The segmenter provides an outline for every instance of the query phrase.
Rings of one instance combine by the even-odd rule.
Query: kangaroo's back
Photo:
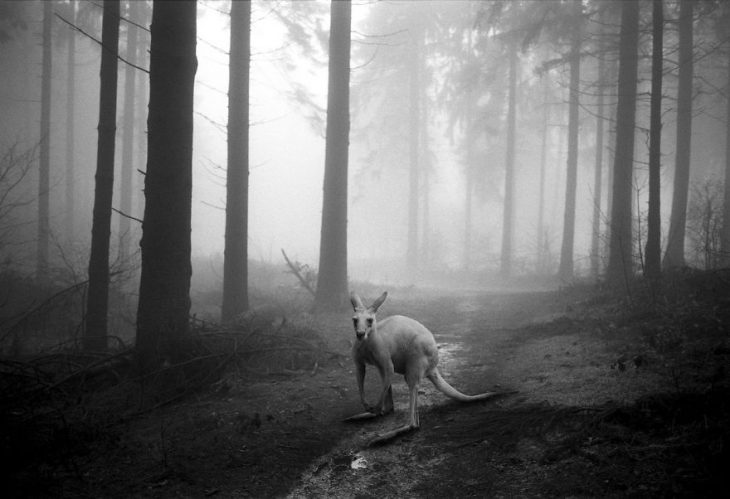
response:
[[[421,323],[411,318],[400,315],[394,315],[378,321],[378,335],[388,349],[394,366],[394,371],[401,374],[405,373],[408,363],[428,359],[428,364],[435,366],[438,361],[438,352],[436,343],[432,333]]]

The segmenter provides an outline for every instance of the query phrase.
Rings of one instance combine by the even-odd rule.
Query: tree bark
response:
[[[48,283],[48,257],[50,232],[49,215],[50,161],[50,126],[51,104],[52,52],[52,18],[53,14],[51,2],[43,2],[43,24],[41,94],[41,108],[39,158],[38,207],[37,245],[36,266],[36,280],[41,284]]]
[[[65,197],[66,240],[70,242],[75,241],[75,58],[76,34],[74,30],[70,30],[68,34],[67,53],[67,75],[66,98],[66,158]],[[76,24],[76,0],[71,0],[69,4],[69,20],[72,24]]]
[[[688,200],[690,165],[692,122],[692,91],[693,69],[693,6],[694,0],[680,0],[679,28],[679,65],[677,106],[676,149],[672,204],[667,246],[663,262],[665,268],[679,267],[685,265],[684,244],[686,229],[686,214]]]
[[[136,86],[136,124],[135,128],[137,135],[137,159],[138,171],[133,180],[134,189],[137,193],[135,207],[138,213],[144,213],[144,195],[142,195],[144,188],[144,172],[146,168],[147,148],[147,116],[149,100],[149,78],[147,73],[138,72],[138,80]],[[149,36],[146,31],[138,30],[138,42],[137,65],[144,68],[149,66],[148,50],[149,44]],[[151,10],[146,2],[136,2],[138,11],[138,24],[144,26],[148,25],[151,14]]]
[[[652,41],[652,78],[650,112],[649,176],[649,188],[648,229],[645,253],[645,265],[644,272],[646,277],[653,279],[659,278],[661,270],[661,254],[660,243],[661,233],[660,200],[661,150],[661,130],[662,126],[661,115],[662,82],[663,72],[663,26],[664,22],[663,7],[663,0],[653,0]]]
[[[471,150],[473,146],[470,140],[468,158],[466,168],[464,207],[465,211],[464,224],[464,246],[463,267],[467,272],[471,267],[471,250],[472,228],[472,212],[474,184],[474,167],[473,154]]]
[[[89,264],[89,284],[87,296],[87,307],[86,326],[84,330],[83,345],[85,350],[96,351],[107,350],[107,324],[109,273],[109,251],[111,212],[113,192],[116,122],[117,80],[118,70],[117,66],[120,10],[119,0],[105,0],[103,6],[102,46],[101,51],[100,91],[97,160],[90,257]]]
[[[613,144],[613,147],[608,146],[607,151],[606,165],[607,163],[606,180],[607,189],[606,198],[606,216],[604,222],[604,237],[603,252],[610,257],[611,233],[611,219],[613,208],[613,198],[612,191],[614,183],[614,170],[613,166],[615,162],[616,126],[615,127],[617,114],[616,106],[611,106],[611,113],[609,119],[610,125],[607,134],[607,144]],[[612,86],[613,93],[617,92],[617,87]],[[606,81],[612,81],[610,75]]]
[[[619,60],[618,97],[616,121],[616,143],[613,170],[613,180],[609,260],[607,270],[607,280],[616,283],[624,282],[633,273],[632,250],[632,181],[634,150],[636,101],[638,62],[638,40],[639,2],[621,2],[621,30],[619,50]]]
[[[726,124],[725,137],[726,141],[725,148],[725,164],[724,187],[723,212],[723,220],[721,232],[721,265],[724,267],[730,266],[730,52],[728,50],[726,90],[725,94],[726,98]],[[727,30],[730,34],[730,14],[728,20]]]
[[[124,111],[122,135],[122,143],[120,203],[120,211],[127,216],[132,214],[133,197],[132,182],[135,166],[134,155],[136,112],[135,100],[136,92],[136,75],[137,69],[130,65],[125,66]],[[119,251],[120,257],[123,262],[127,260],[130,254],[131,236],[130,217],[122,215],[119,219]],[[126,57],[129,62],[137,65],[138,28],[134,25],[127,22],[127,38]],[[137,23],[138,17],[138,1],[129,2],[130,8],[129,14],[132,21]]]
[[[544,233],[545,221],[545,199],[547,156],[547,149],[549,125],[548,84],[548,77],[544,76],[542,81],[543,87],[543,117],[540,162],[538,209],[537,234],[536,245],[537,250],[536,257],[536,272],[543,273],[546,266]]]
[[[165,362],[174,362],[188,355],[191,263],[191,229],[193,98],[194,79],[197,67],[196,52],[196,2],[191,0],[171,2],[155,0],[153,4],[150,55],[150,90],[148,125],[148,155],[145,179],[145,205],[141,251],[141,274],[137,326],[137,352],[141,370],[148,371]]]
[[[315,307],[320,310],[329,309],[337,309],[346,305],[348,298],[347,267],[348,156],[350,123],[349,104],[351,6],[350,0],[332,0],[331,5],[327,118],[324,183],[319,269]]]
[[[568,147],[565,204],[561,257],[559,269],[559,278],[564,281],[571,280],[574,275],[574,264],[573,260],[574,244],[578,153],[579,127],[580,57],[582,3],[578,0],[574,5],[574,30],[571,48],[570,61],[569,117],[568,130]]]
[[[247,249],[248,229],[249,123],[249,86],[251,1],[238,1],[231,4],[231,21],[229,79],[227,187],[223,288],[223,295],[221,317],[224,322],[229,321],[248,309],[248,253]]]
[[[598,279],[600,272],[600,247],[601,225],[601,212],[603,193],[603,167],[604,141],[605,83],[606,78],[605,69],[605,45],[603,41],[603,31],[599,40],[598,55],[597,96],[596,139],[594,169],[594,182],[593,189],[594,200],[592,222],[591,255],[591,274],[594,279]],[[601,22],[605,24],[605,9],[601,15]]]
[[[516,42],[512,42],[510,47],[509,62],[509,88],[507,118],[507,141],[505,167],[505,185],[501,251],[500,274],[503,278],[510,278],[512,271],[513,217],[515,150],[516,115],[517,62],[518,58]]]
[[[419,126],[420,140],[420,158],[422,177],[422,192],[423,196],[422,219],[421,241],[420,260],[422,265],[427,269],[430,264],[430,180],[430,163],[428,146],[429,142],[428,107],[427,96],[423,91],[420,96],[421,106],[421,117]]]

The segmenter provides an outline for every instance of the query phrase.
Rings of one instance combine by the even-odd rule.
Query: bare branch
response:
[[[79,32],[93,41],[100,45],[102,49],[107,50],[103,45],[102,42],[86,32],[83,29],[67,20],[64,17],[57,13],[54,13],[56,17],[68,25],[73,29]],[[149,70],[146,69],[126,60],[117,53],[116,55],[117,59],[126,64],[147,74],[149,74]]]
[[[282,247],[281,252],[287,264],[291,271],[298,279],[304,288],[308,290],[312,295],[316,297],[316,293],[309,283],[307,282],[301,274],[298,267],[292,263],[286,254]]]

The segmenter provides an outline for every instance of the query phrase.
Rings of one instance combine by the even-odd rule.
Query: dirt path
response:
[[[519,394],[496,401],[469,405],[453,403],[428,384],[422,391],[421,431],[381,448],[367,449],[362,446],[370,433],[399,424],[407,407],[407,388],[403,382],[395,384],[396,416],[353,427],[352,432],[325,455],[316,459],[303,475],[301,482],[288,494],[292,496],[373,497],[413,495],[426,497],[539,495],[552,493],[545,486],[545,466],[539,465],[549,445],[541,441],[548,430],[539,416],[554,417],[555,404],[567,410],[614,399],[630,400],[640,395],[641,389],[622,380],[609,367],[616,355],[610,344],[578,325],[553,293],[515,295],[478,295],[438,300],[438,305],[425,303],[422,310],[405,311],[418,317],[433,330],[440,345],[441,370],[447,379],[463,391],[471,393],[488,390],[518,390]],[[557,483],[556,493],[569,491]]]
[[[112,453],[108,444],[90,451],[87,461],[78,464],[84,469],[84,481],[69,479],[62,492],[67,496],[150,497],[426,497],[660,495],[672,490],[672,469],[665,456],[647,459],[616,448],[634,430],[638,447],[664,445],[662,437],[633,426],[634,419],[612,420],[616,404],[628,404],[661,385],[662,379],[651,371],[611,369],[616,358],[634,348],[618,327],[575,308],[576,296],[554,293],[504,295],[476,294],[403,300],[391,297],[379,314],[403,313],[419,319],[433,331],[440,346],[441,372],[450,383],[468,394],[488,390],[519,390],[518,394],[490,402],[457,405],[428,385],[423,387],[420,430],[379,448],[364,448],[370,434],[403,422],[407,405],[406,385],[400,380],[394,385],[395,415],[362,424],[343,423],[342,418],[361,411],[349,356],[349,318],[323,317],[312,322],[341,356],[305,374],[240,382],[234,374],[195,401],[160,411],[121,429]],[[370,372],[366,380],[370,399],[374,399],[378,378]]]

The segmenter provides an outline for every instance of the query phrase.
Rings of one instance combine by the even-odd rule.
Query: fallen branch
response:
[[[89,364],[73,372],[43,389],[50,390],[58,387],[79,376],[84,376],[93,375],[106,370],[113,368],[120,359],[131,356],[134,352],[132,348],[113,354],[107,356]]]
[[[304,279],[296,265],[292,263],[286,254],[282,247],[281,252],[287,264],[291,271],[298,279],[304,288],[308,290],[312,295],[312,296],[316,297],[316,293],[309,283]]]

